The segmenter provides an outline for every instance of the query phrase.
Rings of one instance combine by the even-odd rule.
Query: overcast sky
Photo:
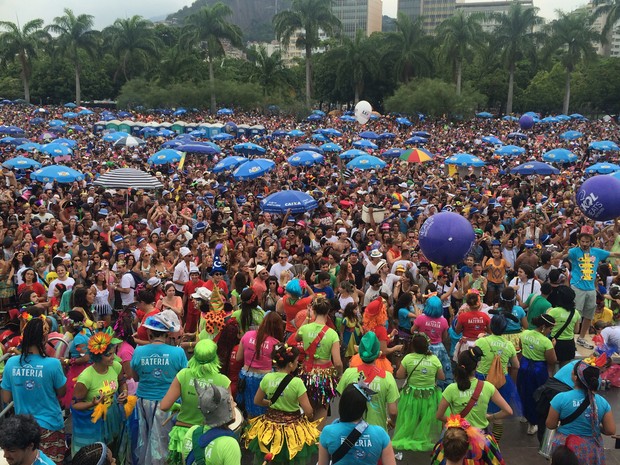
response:
[[[0,20],[23,23],[35,18],[42,18],[47,23],[51,23],[54,17],[62,15],[64,8],[71,8],[75,14],[89,13],[95,17],[95,28],[100,29],[110,24],[117,18],[130,17],[137,14],[149,19],[173,12],[187,5],[192,5],[192,0],[49,0],[0,0]],[[554,19],[556,9],[570,11],[587,3],[587,0],[534,0],[534,5],[540,8],[540,14],[547,19]],[[397,0],[384,0],[384,14],[396,17]]]

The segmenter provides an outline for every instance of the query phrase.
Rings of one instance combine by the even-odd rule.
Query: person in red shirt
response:
[[[295,318],[299,312],[308,308],[315,296],[310,286],[304,281],[297,279],[293,279],[287,283],[285,290],[286,294],[276,303],[276,312],[286,317],[285,337],[287,338],[298,329],[295,325]],[[302,298],[304,289],[306,289],[309,295]]]
[[[489,315],[481,311],[482,305],[479,292],[472,288],[467,294],[465,299],[466,307],[457,314],[457,321],[455,329],[456,333],[463,333],[455,349],[453,360],[457,361],[460,353],[474,346],[480,334],[485,334],[490,333],[490,319]]]
[[[161,310],[156,308],[154,294],[153,290],[147,290],[145,289],[138,292],[137,301],[138,299],[138,308],[144,315],[138,328],[134,336],[134,340],[137,345],[144,345],[149,343],[148,332],[146,328],[142,325],[148,317],[159,313]]]
[[[196,332],[197,327],[200,316],[200,311],[195,306],[194,300],[189,297],[200,287],[205,287],[207,283],[200,279],[200,270],[194,265],[190,265],[190,280],[183,286],[183,307],[186,309],[185,314],[185,332],[192,333]]]
[[[211,279],[207,281],[204,286],[211,291],[213,291],[215,285],[219,288],[224,299],[227,301],[229,296],[229,290],[227,285],[223,278],[225,271],[222,267],[214,267],[211,272]]]

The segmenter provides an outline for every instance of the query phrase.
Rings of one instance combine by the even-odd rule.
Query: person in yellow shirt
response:
[[[613,324],[613,311],[609,308],[605,306],[604,296],[597,292],[596,301],[596,307],[592,322],[592,326],[599,321],[601,321],[607,324]],[[595,332],[592,327],[589,332],[593,333]]]

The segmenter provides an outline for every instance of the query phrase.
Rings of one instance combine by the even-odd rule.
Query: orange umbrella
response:
[[[412,148],[414,149],[409,149],[405,151],[400,155],[400,159],[409,163],[420,163],[430,161],[433,159],[433,155],[429,152],[423,149],[419,148]]]

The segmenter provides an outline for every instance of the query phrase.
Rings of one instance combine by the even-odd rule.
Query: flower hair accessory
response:
[[[115,338],[112,329],[108,327],[106,330],[98,331],[92,336],[90,338],[88,342],[88,349],[92,354],[99,355],[105,353],[110,345],[118,344],[123,341]]]
[[[485,445],[486,439],[482,431],[477,428],[472,426],[465,418],[463,418],[458,414],[453,414],[448,417],[446,424],[446,428],[459,428],[464,430],[467,434],[471,447],[475,454],[477,450],[483,449]]]
[[[460,428],[466,430],[471,427],[471,424],[464,418],[457,414],[454,414],[449,416],[447,421],[446,424],[446,428],[450,428],[455,427]]]

